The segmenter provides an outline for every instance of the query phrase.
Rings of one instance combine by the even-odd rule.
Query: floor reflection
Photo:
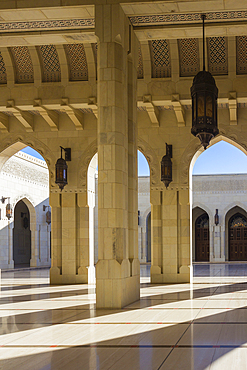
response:
[[[165,370],[196,369],[245,369],[247,354],[247,283],[246,278],[247,264],[219,264],[215,265],[199,264],[194,266],[194,278],[202,280],[193,284],[151,285],[148,281],[150,274],[150,265],[141,265],[141,299],[121,310],[95,310],[95,287],[86,285],[58,286],[49,286],[49,270],[36,270],[8,272],[2,274],[0,301],[0,369],[36,370],[47,369],[71,370],[84,369],[130,369],[160,369]],[[230,282],[211,282],[216,278],[222,279],[227,278]]]

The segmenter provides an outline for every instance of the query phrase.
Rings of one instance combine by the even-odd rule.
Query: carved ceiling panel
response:
[[[138,52],[138,61],[137,74],[137,78],[139,79],[143,79],[144,75],[143,65],[143,61],[141,47],[139,47]]]
[[[210,37],[208,38],[207,38],[208,60],[208,71],[214,75],[224,75],[228,74],[228,42],[227,37]]]
[[[198,39],[192,38],[188,38],[190,39],[179,39],[178,42],[179,55],[180,67],[180,76],[182,77],[195,76],[199,71],[200,67],[199,48],[199,44]]]
[[[247,74],[247,36],[239,36],[237,37],[236,38],[236,72],[238,75],[241,74]]]
[[[171,77],[171,67],[170,52],[169,41],[165,39],[161,39],[163,40],[153,40],[149,42],[150,48],[151,59],[152,67],[152,77],[155,78]]]
[[[15,71],[15,79],[16,83],[30,83],[34,82],[34,73],[33,66],[31,58],[30,53],[27,46],[16,46],[18,47],[14,47],[10,48],[10,52],[12,57],[13,62]]]
[[[55,45],[42,45],[38,47],[37,48],[40,58],[42,73],[42,81],[45,82],[60,82],[61,80],[61,71],[60,64],[57,51]]]
[[[7,74],[4,60],[1,51],[0,54],[0,84],[6,84],[7,82]]]
[[[68,45],[64,45],[67,57],[69,69],[69,77],[70,81],[84,81],[88,80],[88,67],[87,63],[85,50],[83,44],[66,44]]]

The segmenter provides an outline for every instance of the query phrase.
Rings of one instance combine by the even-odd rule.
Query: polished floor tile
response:
[[[29,270],[6,272],[2,273],[0,297],[0,370],[78,370],[96,369],[105,370],[148,370],[152,369],[159,370],[197,370],[246,369],[247,347],[247,264],[195,264],[194,269],[194,284],[172,284],[168,285],[150,284],[149,272],[150,267],[146,265],[141,267],[141,299],[120,310],[95,310],[95,287],[90,285],[49,286],[49,270]]]

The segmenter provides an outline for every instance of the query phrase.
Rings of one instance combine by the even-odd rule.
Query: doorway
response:
[[[209,260],[209,218],[206,212],[204,214],[198,217],[196,221],[195,228],[195,254],[196,262],[208,262]]]
[[[13,241],[13,255],[15,269],[17,267],[30,267],[31,251],[31,241],[30,218],[30,214],[28,208],[25,203],[21,200],[16,204],[14,212],[14,218]]]
[[[242,215],[239,213],[237,213],[230,218],[229,223],[229,260],[232,261],[246,261],[247,259],[247,222],[246,217]]]

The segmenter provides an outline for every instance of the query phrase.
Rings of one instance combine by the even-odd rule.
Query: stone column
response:
[[[220,225],[214,225],[213,228],[213,234],[214,252],[214,262],[220,262],[222,261],[221,252],[221,229]]]
[[[61,216],[61,193],[50,193],[49,199],[49,203],[51,207],[51,259],[50,280],[51,284],[59,284],[61,279],[60,279],[62,264],[62,239]]]
[[[13,234],[14,220],[13,222],[9,222],[8,220],[8,234],[7,239],[8,237],[8,267],[10,268],[14,268],[13,251]]]
[[[190,282],[190,260],[191,262],[190,255],[190,210],[189,193],[188,189],[181,190],[177,191],[178,201],[178,228],[179,232],[178,247],[178,274],[177,278],[178,282]]]
[[[77,207],[78,205],[77,212],[77,249],[77,278],[78,282],[84,283],[88,283],[89,267],[89,210],[88,199],[88,195],[85,191],[85,193],[81,193],[77,194]]]
[[[52,210],[51,227],[52,242],[51,249],[52,260],[51,262],[52,266],[50,270],[50,278],[51,284],[65,284],[88,283],[88,238],[88,217],[87,194],[86,192],[84,193],[52,193],[50,196],[50,205]]]
[[[131,47],[128,34],[129,26],[128,21],[120,6],[116,5],[95,5],[96,34],[98,38],[98,153],[98,259],[96,267],[96,308],[120,308],[134,301],[139,299],[139,276],[136,250],[137,246],[129,245],[129,230],[132,234],[136,243],[136,228],[133,216],[137,202],[129,209],[130,200],[131,196],[135,196],[135,185],[134,180],[136,176],[133,172],[135,166],[132,162],[137,159],[133,152],[136,146],[133,136],[133,132],[129,132],[129,127],[136,124],[132,116],[128,122],[129,110],[134,98],[132,95],[128,102],[128,93],[132,89],[128,79],[129,68],[127,56]]]
[[[189,267],[190,263],[190,217],[189,194],[188,190],[164,190],[160,195],[160,205],[153,206],[154,201],[151,196],[152,210],[151,209],[152,220],[152,256],[151,281],[157,283],[169,283],[190,282],[190,271]],[[158,198],[156,202],[158,204]]]
[[[131,27],[129,29],[131,42],[130,43],[128,53],[128,90],[127,94],[128,98],[128,173],[128,240],[129,250],[130,274],[133,278],[132,280],[136,290],[135,294],[138,299],[140,298],[140,262],[138,256],[138,184],[137,161],[137,67],[137,51],[139,47],[139,43]]]
[[[163,265],[162,260],[162,251],[163,253],[162,244],[162,215],[161,217],[162,211],[161,209],[162,205],[161,200],[162,200],[160,191],[150,190],[151,216],[151,268],[150,272],[151,276],[151,283],[161,282],[161,277]]]

